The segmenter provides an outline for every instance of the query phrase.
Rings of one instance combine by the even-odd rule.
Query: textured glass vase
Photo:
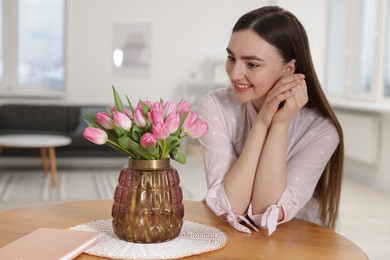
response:
[[[115,190],[113,208],[112,206],[113,227],[115,234],[122,240],[140,243],[153,243],[167,241],[172,239],[178,236],[183,225],[184,207],[182,201],[183,197],[180,185],[180,179],[177,170],[171,166],[169,159],[157,160],[137,160],[129,159],[128,165],[124,166],[121,171],[118,179],[118,183]]]

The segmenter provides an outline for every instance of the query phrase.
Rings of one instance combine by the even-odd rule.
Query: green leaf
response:
[[[133,140],[137,142],[139,142],[141,138],[145,131],[141,128],[134,124],[133,124],[130,130],[130,135]]]
[[[119,136],[118,141],[119,145],[126,149],[131,149],[130,141],[131,139],[127,136],[125,135],[120,137]]]
[[[89,125],[90,125],[89,123],[91,123],[97,126],[101,126],[100,125],[97,120],[95,115],[89,114],[91,113],[86,113],[86,115],[90,121],[90,122],[87,121],[87,119],[84,119],[85,122]]]
[[[117,143],[118,139],[118,137],[115,131],[116,130],[105,130],[108,135],[109,140],[110,140]]]
[[[108,141],[106,144],[111,147],[127,155],[132,157],[133,158],[135,157],[133,153],[132,152],[117,144],[117,142],[114,142]]]
[[[134,153],[140,156],[138,159],[149,159],[147,160],[155,159],[148,151],[137,143],[132,140],[130,139],[132,138],[128,138],[128,144],[130,148],[130,150],[134,151]]]
[[[182,164],[184,164],[186,161],[186,156],[184,152],[179,148],[175,150],[170,153],[170,157],[174,160]]]
[[[166,139],[166,144],[168,148],[168,149],[173,150],[177,149],[178,147],[179,149],[180,143],[180,139],[178,137],[171,135]]]
[[[85,119],[84,120],[89,127],[99,128],[99,126]]]
[[[120,137],[127,134],[128,132],[128,131],[121,127],[116,125],[115,123],[114,125],[115,133],[116,133],[118,137]]]
[[[159,149],[157,145],[156,147],[154,146],[150,145],[145,148],[149,154],[150,154],[154,157],[152,158],[158,159],[159,157]]]
[[[108,106],[106,106],[106,111],[111,117],[112,115],[111,108]]]
[[[126,94],[126,97],[130,110],[133,115],[134,113],[134,109],[130,100],[128,96]]]
[[[125,111],[124,106],[121,99],[116,90],[114,86],[112,86],[113,92],[115,103],[115,104],[117,111],[122,112],[124,112]]]
[[[151,108],[148,107],[150,106],[148,106],[141,100],[139,100],[139,102],[144,112],[147,113],[149,112]]]

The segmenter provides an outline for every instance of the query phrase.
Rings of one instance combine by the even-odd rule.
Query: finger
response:
[[[301,109],[307,103],[308,99],[306,85],[304,82],[301,85],[292,89],[295,93],[295,95],[290,98],[289,97],[286,101],[285,109],[294,110]]]
[[[299,107],[303,107],[308,101],[308,97],[306,84],[305,80],[303,80],[300,85],[295,88],[294,88],[296,92],[296,95],[294,95],[294,99]]]
[[[298,80],[299,81],[304,80],[305,78],[304,74],[293,74],[291,75],[285,76],[279,79],[281,80],[277,81],[279,82],[283,85],[284,84],[286,84],[290,82]]]
[[[269,102],[273,107],[274,105],[275,111],[277,107],[278,108],[280,104],[288,99],[292,98],[296,93],[292,90],[288,90],[278,95],[271,99],[270,100]]]
[[[304,75],[302,74],[296,74],[281,78],[277,83],[274,88],[271,89],[269,93],[269,98],[272,99],[284,92],[288,91],[297,86],[301,84],[302,80],[304,80]]]

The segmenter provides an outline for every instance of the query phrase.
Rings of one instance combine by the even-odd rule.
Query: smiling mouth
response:
[[[248,84],[241,84],[235,83],[234,86],[234,88],[238,91],[242,92],[247,90],[253,87],[252,85]]]

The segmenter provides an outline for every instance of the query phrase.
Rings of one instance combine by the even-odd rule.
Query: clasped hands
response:
[[[262,107],[261,108],[257,118],[266,128],[270,128],[273,125],[283,125],[288,126],[294,117],[305,105],[308,101],[307,86],[306,87],[305,76],[302,74],[292,74],[283,77],[274,85],[268,93]]]

